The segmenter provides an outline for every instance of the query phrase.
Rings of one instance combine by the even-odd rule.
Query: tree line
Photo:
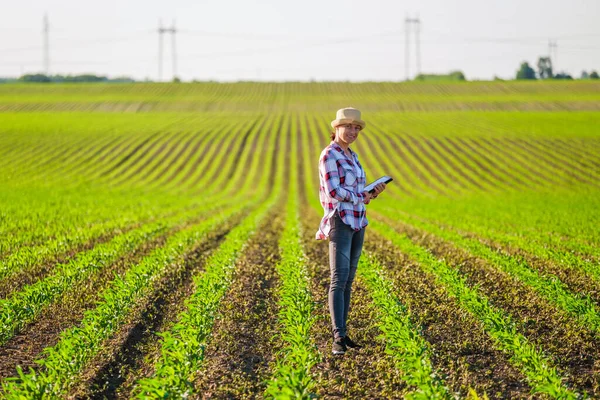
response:
[[[72,75],[57,75],[35,74],[26,74],[15,80],[18,82],[29,82],[52,83],[61,83],[72,82],[76,83],[87,82],[113,82],[117,83],[126,82],[135,82],[135,80],[129,77],[123,77],[109,78],[105,76],[100,76],[92,74]]]
[[[564,79],[573,80],[572,76],[564,72],[554,73],[551,58],[549,57],[539,57],[537,64],[537,73],[526,61],[522,62],[520,67],[516,74],[516,79],[519,80],[552,79]],[[586,70],[582,71],[580,79],[599,79],[599,75],[597,71],[593,70],[588,73]]]

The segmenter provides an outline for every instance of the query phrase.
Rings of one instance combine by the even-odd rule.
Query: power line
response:
[[[161,81],[162,79],[163,49],[163,36],[166,32],[171,34],[172,67],[173,79],[177,78],[176,77],[177,66],[176,45],[176,41],[175,36],[177,32],[175,25],[175,20],[173,20],[173,24],[171,28],[166,28],[162,26],[162,22],[159,20],[158,34],[159,32],[159,48],[158,52],[159,56],[158,63],[158,80]]]
[[[416,57],[417,75],[419,75],[421,67],[420,50],[420,20],[417,15],[417,18],[412,18],[412,19],[407,16],[405,19],[405,70],[406,80],[408,81],[410,77],[410,36],[411,28],[413,28],[415,32],[415,49]]]

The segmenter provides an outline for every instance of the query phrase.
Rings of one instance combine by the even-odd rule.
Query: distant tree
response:
[[[414,79],[416,81],[465,81],[466,79],[464,74],[460,71],[452,71],[447,74],[421,74],[417,75]]]
[[[517,72],[516,77],[517,80],[535,80],[536,78],[535,71],[531,68],[527,62],[522,62],[520,68]]]
[[[109,82],[116,83],[132,83],[136,81],[132,78],[127,76],[119,76],[117,77],[108,79]]]
[[[493,80],[496,81],[505,81],[504,79],[495,75],[494,76]]]
[[[467,81],[466,80],[464,73],[461,71],[451,71],[449,75],[449,76],[453,78],[453,80],[463,81]]]
[[[554,79],[569,80],[573,80],[573,77],[567,73],[565,72],[561,72],[559,73],[558,73],[553,77]]]
[[[22,82],[51,82],[51,78],[48,76],[44,74],[28,74],[21,76],[18,80]]]
[[[589,75],[587,71],[583,70],[581,74],[581,75],[580,79],[585,80],[585,79],[589,79]]]
[[[600,77],[597,71],[595,71],[595,70],[591,72],[589,76],[591,80],[592,79],[600,79]]]
[[[538,72],[540,79],[549,79],[553,78],[552,63],[550,58],[548,57],[540,57],[537,64],[538,68]]]
[[[175,76],[174,78],[173,76],[172,82],[175,83],[181,83],[181,79],[179,77]]]

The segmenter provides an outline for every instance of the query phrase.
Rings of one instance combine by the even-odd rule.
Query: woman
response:
[[[331,279],[329,293],[329,309],[332,323],[333,339],[332,352],[337,355],[344,354],[348,348],[361,348],[347,336],[346,325],[350,302],[351,289],[362,248],[367,221],[365,205],[367,204],[385,189],[385,184],[377,185],[373,193],[363,191],[366,183],[366,176],[355,152],[349,147],[357,138],[361,130],[367,125],[361,118],[361,112],[354,108],[344,108],[337,111],[336,118],[330,123],[334,130],[331,134],[331,142],[321,153],[319,163],[320,189],[320,200],[325,212],[316,236],[319,241],[329,238],[329,252]]]

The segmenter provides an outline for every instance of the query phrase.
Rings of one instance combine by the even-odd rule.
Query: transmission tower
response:
[[[49,25],[47,13],[45,13],[43,21],[43,56],[44,72],[46,76],[48,76],[50,67],[49,52]]]
[[[557,41],[555,40],[549,40],[549,50],[548,55],[551,61],[551,63],[553,67],[554,73],[558,73],[557,62]]]
[[[177,69],[176,46],[176,36],[177,30],[175,26],[175,20],[173,20],[172,28],[163,27],[160,19],[158,29],[159,37],[158,60],[158,80],[161,81],[162,80],[163,56],[163,35],[166,33],[171,33],[171,39],[172,67],[173,78],[177,77]]]
[[[416,63],[417,75],[421,74],[421,65],[420,42],[420,20],[418,16],[415,18],[409,18],[408,15],[405,19],[405,69],[406,79],[408,82],[410,75],[410,34],[412,30],[415,34],[415,47]]]

